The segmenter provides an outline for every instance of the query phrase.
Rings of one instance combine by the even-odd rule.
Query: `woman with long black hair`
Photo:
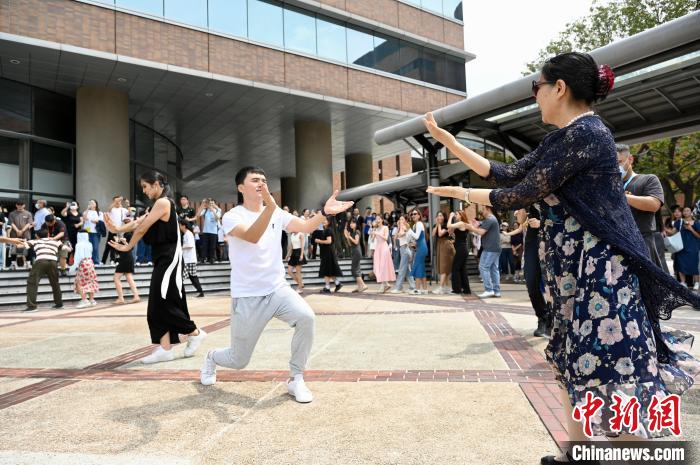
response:
[[[426,126],[431,135],[479,175],[494,180],[502,189],[476,189],[456,187],[430,187],[427,192],[506,210],[523,208],[539,201],[542,211],[540,258],[543,266],[547,299],[553,306],[553,331],[545,354],[560,385],[570,441],[583,441],[592,436],[634,436],[646,439],[675,434],[670,428],[655,428],[653,406],[673,395],[681,395],[691,387],[700,370],[700,363],[688,353],[693,337],[685,332],[662,327],[659,320],[670,318],[673,309],[684,304],[700,305],[700,298],[684,288],[652,261],[626,201],[612,134],[591,108],[594,102],[604,99],[613,85],[614,75],[607,65],[599,67],[590,55],[573,52],[559,55],[544,62],[539,80],[532,83],[532,91],[541,112],[543,122],[559,128],[548,134],[534,151],[515,163],[507,164],[488,160],[458,143],[450,133],[439,128],[431,114],[426,115]],[[638,424],[613,426],[614,405],[632,398],[638,403]],[[585,429],[571,417],[592,399],[602,400],[602,407]],[[543,465],[574,461],[568,450],[565,457],[543,456]]]
[[[128,244],[123,244],[113,241],[109,244],[118,251],[127,252],[137,245],[141,238],[152,247],[152,255],[154,264],[150,284],[147,318],[152,343],[159,345],[152,354],[142,359],[142,363],[153,363],[174,360],[172,345],[180,342],[180,335],[187,335],[187,346],[184,352],[185,357],[191,357],[206,336],[205,332],[197,327],[189,315],[182,278],[183,260],[179,226],[171,191],[164,174],[154,171],[150,171],[140,175],[140,184],[144,194],[154,203],[148,214],[121,226],[116,226],[107,215],[104,216],[107,227],[114,233],[134,231]]]

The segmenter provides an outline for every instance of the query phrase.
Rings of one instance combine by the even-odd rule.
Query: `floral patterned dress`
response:
[[[609,422],[614,412],[607,407],[613,405],[612,393],[616,393],[625,400],[635,397],[640,401],[639,428],[633,434],[646,438],[666,436],[672,433],[667,429],[652,432],[649,427],[648,408],[654,396],[665,397],[669,394],[681,394],[693,385],[693,374],[698,374],[698,363],[688,352],[694,336],[685,332],[668,328],[662,328],[663,340],[670,350],[671,358],[668,363],[659,363],[653,328],[642,300],[637,276],[631,271],[625,258],[614,252],[611,246],[584,229],[560,204],[555,195],[549,195],[543,203],[543,216],[544,226],[541,231],[540,257],[545,280],[545,299],[554,311],[552,337],[546,349],[546,358],[553,368],[562,387],[566,389],[573,404],[584,404],[586,392],[590,391],[605,402],[600,415],[594,417],[592,426],[594,435],[611,434]]]
[[[81,290],[87,293],[94,293],[99,291],[99,285],[92,258],[83,258],[79,264],[74,282],[75,291],[79,294]]]

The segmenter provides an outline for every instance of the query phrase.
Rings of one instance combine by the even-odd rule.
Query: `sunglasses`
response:
[[[543,81],[539,82],[534,80],[532,82],[532,93],[534,97],[536,97],[539,90],[542,85],[549,84],[553,84],[557,81]]]

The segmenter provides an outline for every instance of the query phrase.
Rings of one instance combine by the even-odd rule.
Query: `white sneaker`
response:
[[[192,357],[204,339],[206,338],[207,334],[205,331],[200,328],[198,336],[188,336],[187,343],[186,347],[184,351],[184,357]]]
[[[92,306],[96,306],[97,304],[97,302],[93,299],[91,300],[90,301],[90,305]]]
[[[212,385],[216,383],[216,364],[213,358],[213,350],[211,350],[206,354],[200,373],[200,381],[202,385]]]
[[[403,293],[403,291],[398,289],[393,289],[388,293],[393,294],[399,294]]]
[[[498,298],[502,297],[501,296],[501,293],[500,292],[496,292],[493,297]]]
[[[90,307],[91,305],[89,301],[87,300],[81,300],[76,306],[76,308],[80,309]]]
[[[693,290],[697,291],[700,290],[700,282],[696,282],[693,287]]]
[[[305,384],[303,378],[299,378],[298,380],[288,381],[287,384],[289,394],[294,397],[297,402],[302,403],[308,403],[313,400],[313,396],[311,392]]]
[[[496,294],[492,291],[486,291],[482,293],[477,295],[477,297],[482,298],[480,299],[494,297],[495,295]]]
[[[442,287],[438,287],[430,292],[432,292],[434,294],[442,294],[444,293]]]
[[[421,291],[417,289],[411,289],[410,291],[409,289],[409,294],[418,295],[422,294],[421,293]]]
[[[166,350],[160,346],[155,349],[153,353],[140,360],[144,364],[151,364],[160,362],[171,361],[175,359],[174,353],[172,349]]]

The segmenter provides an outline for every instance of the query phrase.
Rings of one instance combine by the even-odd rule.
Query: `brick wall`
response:
[[[210,65],[210,71],[219,74],[239,77],[243,79],[254,80],[281,86],[285,85],[285,54],[279,51],[253,45],[247,43],[216,36],[210,36],[209,41]]]
[[[398,27],[406,31],[432,39],[439,42],[444,42],[444,23],[450,23],[440,17],[429,13],[409,5],[399,3],[398,14]]]
[[[285,85],[291,88],[328,95],[344,99],[348,99],[348,68],[319,61],[291,54],[285,54]]]

